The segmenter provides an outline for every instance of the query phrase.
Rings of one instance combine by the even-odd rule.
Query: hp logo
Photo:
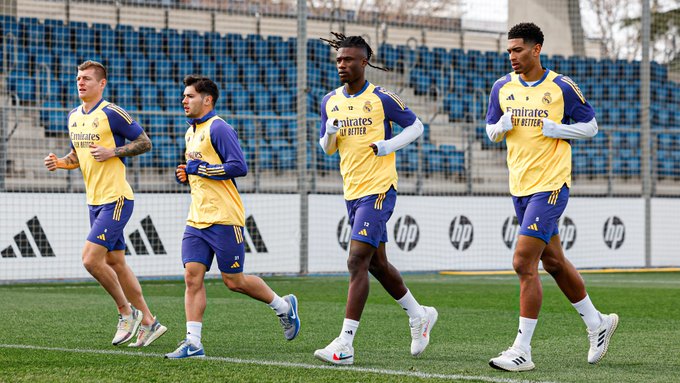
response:
[[[625,240],[625,226],[623,222],[619,217],[615,216],[611,216],[605,221],[603,229],[603,238],[606,245],[611,249],[615,250],[620,248]]]
[[[451,222],[449,230],[450,241],[454,248],[463,251],[469,248],[473,241],[474,231],[473,226],[469,219],[465,216],[461,215],[462,216],[456,216]]]
[[[510,249],[514,249],[517,241],[519,230],[520,229],[518,220],[516,216],[511,216],[506,218],[502,228],[502,237],[506,247]]]
[[[561,240],[561,244],[564,250],[569,250],[574,245],[576,238],[577,234],[577,230],[576,226],[573,221],[568,217],[565,216],[560,219],[559,226],[559,233]]]
[[[337,228],[337,234],[338,244],[345,250],[347,250],[350,242],[351,236],[351,227],[349,224],[349,218],[345,216],[339,222]]]
[[[406,215],[398,219],[395,224],[394,231],[395,242],[401,250],[410,251],[416,247],[419,239],[419,228],[416,221],[410,216]]]

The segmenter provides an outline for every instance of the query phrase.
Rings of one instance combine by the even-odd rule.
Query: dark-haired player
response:
[[[60,159],[52,152],[43,160],[48,170],[80,168],[84,180],[89,211],[91,229],[84,247],[82,257],[84,267],[94,277],[113,299],[118,307],[119,319],[116,333],[112,341],[112,345],[119,345],[129,341],[139,329],[137,340],[130,347],[147,346],[166,332],[167,328],[159,323],[152,315],[144,299],[139,282],[125,260],[125,242],[123,230],[132,214],[134,203],[132,190],[126,179],[126,167],[125,158],[145,153],[151,149],[151,141],[136,121],[122,108],[103,99],[103,92],[107,84],[106,68],[100,63],[88,60],[79,65],[76,80],[81,106],[72,110],[67,118],[71,147],[70,153]]]
[[[350,248],[347,262],[350,278],[345,317],[340,335],[326,347],[315,351],[314,356],[321,360],[335,364],[352,364],[354,360],[353,340],[369,293],[369,271],[408,314],[412,339],[411,352],[414,356],[421,354],[429,343],[431,330],[437,321],[438,313],[433,307],[421,306],[406,287],[399,272],[387,259],[385,248],[387,240],[387,222],[394,209],[397,193],[397,176],[394,152],[417,139],[424,132],[422,123],[397,95],[372,84],[365,79],[364,72],[372,55],[371,47],[359,36],[350,36],[334,33],[334,39],[326,41],[337,50],[336,63],[339,76],[343,86],[327,94],[322,100],[320,144],[329,156],[338,150],[341,160],[340,165],[347,210],[352,231]],[[405,127],[401,134],[393,136],[392,123]]]
[[[494,368],[510,371],[533,370],[530,344],[542,302],[542,288],[537,266],[540,261],[586,323],[590,345],[588,363],[597,363],[606,354],[610,339],[618,324],[617,314],[602,315],[594,306],[586,292],[584,282],[575,267],[564,256],[558,230],[558,222],[567,204],[571,183],[571,147],[568,140],[592,138],[598,130],[594,111],[574,82],[569,78],[541,67],[540,54],[544,39],[542,31],[534,23],[521,23],[511,28],[508,34],[508,52],[513,71],[496,81],[491,91],[486,121],[488,137],[496,143],[505,138],[508,150],[507,161],[510,176],[509,184],[517,217],[521,226],[513,260],[513,266],[520,280],[520,310],[519,329],[513,345],[488,363]]]
[[[190,125],[185,135],[186,150],[185,154],[186,164],[179,165],[176,170],[177,181],[191,186],[191,203],[182,243],[182,259],[185,269],[185,291],[186,337],[174,352],[166,354],[166,358],[177,359],[193,357],[203,357],[205,353],[201,340],[203,316],[206,306],[205,276],[215,257],[224,283],[230,290],[241,293],[268,304],[276,313],[283,328],[285,338],[290,341],[297,336],[300,328],[297,298],[292,294],[281,298],[258,276],[244,274],[245,252],[244,238],[245,210],[233,178],[246,176],[248,169],[235,130],[215,113],[214,107],[219,95],[217,85],[207,77],[191,75],[184,78],[183,108]]]

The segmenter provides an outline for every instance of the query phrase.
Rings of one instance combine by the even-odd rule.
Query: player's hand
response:
[[[186,166],[185,164],[181,164],[177,166],[176,171],[176,176],[179,182],[184,183],[186,183],[188,179],[187,177]]]
[[[373,151],[376,156],[383,156],[387,155],[385,146],[385,142],[386,141],[382,140],[370,144],[369,147],[371,147]]]
[[[105,161],[115,156],[114,150],[96,145],[91,143],[89,146],[91,154],[96,161],[101,162]]]
[[[44,163],[46,167],[49,171],[54,171],[59,168],[58,167],[58,157],[53,153],[49,153],[47,157],[45,157],[44,162]]]
[[[502,132],[505,133],[513,129],[512,118],[512,113],[510,112],[505,112],[500,119]]]
[[[559,138],[557,133],[558,125],[560,125],[551,120],[546,118],[541,119],[543,122],[542,133],[545,137],[554,138]]]
[[[338,119],[333,118],[332,119],[328,119],[325,126],[326,130],[326,134],[330,135],[335,134],[336,134],[339,129]]]

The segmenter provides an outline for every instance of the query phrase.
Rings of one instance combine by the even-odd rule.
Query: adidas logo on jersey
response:
[[[538,231],[538,228],[536,224],[535,223],[531,225],[526,228],[530,230]]]
[[[507,100],[515,100],[514,95],[515,94],[511,94],[510,96],[505,99]]]
[[[97,238],[103,241],[107,241],[106,240],[105,234],[100,234],[102,235],[97,236]]]
[[[230,268],[235,269],[235,268],[239,268],[240,266],[240,265],[236,260],[231,266]]]
[[[363,229],[357,233],[360,235],[365,236],[369,235],[367,233],[367,230],[366,229]]]
[[[331,112],[335,112],[339,111],[339,109],[337,105],[336,105],[332,108]]]

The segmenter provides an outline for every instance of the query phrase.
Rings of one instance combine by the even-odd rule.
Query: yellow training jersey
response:
[[[326,121],[332,118],[337,118],[340,127],[337,134],[337,145],[340,157],[340,169],[343,180],[344,198],[349,201],[365,196],[386,192],[392,185],[396,190],[398,179],[394,152],[385,156],[377,157],[369,146],[373,142],[390,139],[392,135],[392,122],[406,128],[415,122],[416,116],[397,95],[368,82],[358,94],[349,95],[343,86],[327,94],[322,100],[321,113],[322,118],[320,136],[324,137]]]
[[[102,100],[86,114],[81,106],[71,111],[68,117],[68,124],[71,146],[77,154],[86,189],[87,203],[91,205],[101,205],[117,201],[121,196],[133,201],[133,192],[126,179],[126,171],[125,158],[114,157],[102,162],[96,161],[90,152],[90,144],[111,148],[123,146],[126,139],[131,141],[135,139],[142,133],[142,129],[137,122],[132,119],[128,113],[117,105]]]
[[[585,99],[577,85],[567,77],[546,69],[544,76],[534,84],[530,85],[523,81],[518,74],[510,73],[496,81],[491,91],[486,119],[487,124],[495,124],[505,112],[511,112],[513,127],[505,136],[508,150],[507,159],[510,191],[513,196],[525,196],[540,192],[558,190],[565,184],[571,187],[571,146],[567,140],[545,137],[542,133],[542,119],[546,118],[559,123],[569,123],[571,119],[577,122],[589,122],[594,118],[595,114],[593,109]]]
[[[233,178],[247,175],[247,166],[236,133],[232,127],[212,111],[202,118],[189,120],[190,126],[185,135],[187,168],[192,200],[187,220],[187,225],[200,229],[216,224],[241,226],[245,226],[245,213],[242,201]]]

